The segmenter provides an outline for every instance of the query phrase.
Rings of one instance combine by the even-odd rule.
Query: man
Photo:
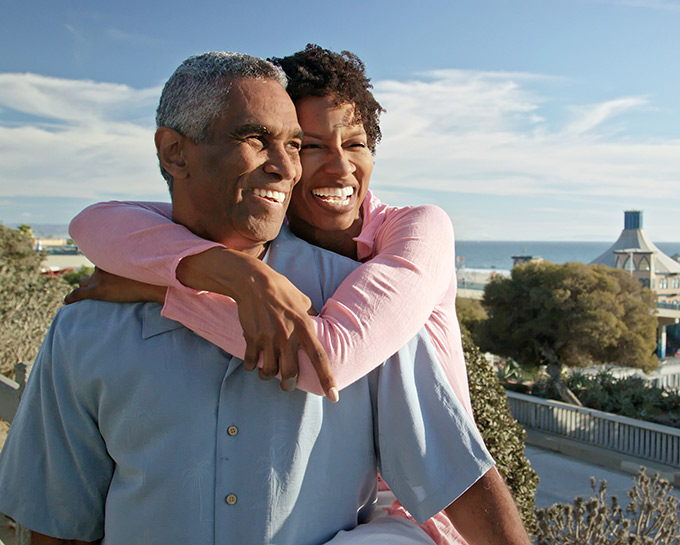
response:
[[[88,301],[60,310],[44,343],[0,461],[0,509],[34,531],[34,545],[76,543],[129,544],[133,543],[320,544],[370,518],[376,493],[376,465],[399,499],[421,521],[444,508],[470,543],[529,543],[510,499],[482,443],[435,362],[427,338],[419,336],[377,370],[344,390],[341,403],[298,391],[286,393],[243,369],[242,362],[194,335],[179,324],[161,317],[158,304],[123,305]],[[301,242],[284,230],[277,238],[293,186],[300,177],[300,129],[280,71],[267,62],[244,55],[212,53],[186,60],[165,86],[158,111],[156,144],[163,173],[172,184],[173,218],[201,236],[265,260],[305,292],[318,309],[356,263]],[[511,516],[498,516],[508,508]]]

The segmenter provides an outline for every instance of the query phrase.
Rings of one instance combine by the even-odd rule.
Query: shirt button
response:
[[[232,425],[228,427],[227,432],[229,436],[236,436],[238,433],[238,429],[236,426]]]
[[[230,494],[226,496],[225,500],[228,505],[233,505],[237,503],[237,496],[234,494]]]

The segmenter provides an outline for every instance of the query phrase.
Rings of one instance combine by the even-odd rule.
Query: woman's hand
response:
[[[166,287],[147,284],[115,275],[96,268],[92,275],[81,280],[80,286],[67,295],[64,302],[69,304],[86,299],[90,299],[114,302],[153,302],[164,303]]]
[[[296,388],[299,366],[297,356],[299,348],[304,350],[314,366],[324,391],[331,401],[337,401],[338,395],[326,353],[317,338],[310,316],[317,314],[307,296],[301,292],[284,276],[267,267],[252,276],[252,280],[248,283],[249,289],[244,289],[236,299],[239,316],[247,345],[244,360],[244,367],[249,370],[254,369],[260,359],[262,363],[259,373],[261,378],[267,380],[280,373],[282,388],[289,392]]]
[[[183,284],[196,289],[210,291],[231,297],[237,302],[239,319],[247,345],[244,360],[244,368],[253,370],[261,361],[260,378],[268,380],[280,373],[282,390],[290,391],[296,388],[299,367],[297,354],[299,349],[306,352],[319,378],[320,383],[328,398],[334,402],[338,400],[338,393],[327,356],[316,335],[310,315],[316,315],[309,298],[295,287],[285,276],[281,275],[259,260],[237,251],[221,248],[215,248],[183,259],[177,267],[177,278]]]

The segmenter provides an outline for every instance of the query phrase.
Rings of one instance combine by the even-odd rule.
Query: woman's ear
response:
[[[163,167],[175,180],[184,178],[187,174],[187,166],[185,158],[185,146],[188,139],[173,129],[166,127],[159,127],[155,134],[155,142],[157,150],[157,154],[160,162]]]

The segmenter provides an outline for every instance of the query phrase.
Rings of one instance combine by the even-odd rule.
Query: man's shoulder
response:
[[[55,335],[68,338],[71,342],[84,343],[90,343],[94,340],[102,344],[108,341],[118,343],[132,335],[143,338],[174,329],[184,327],[178,323],[161,316],[161,305],[154,303],[115,303],[91,300],[85,300],[59,308],[52,325]]]
[[[85,326],[89,323],[95,325],[103,323],[109,323],[114,326],[117,322],[123,322],[131,320],[141,320],[141,309],[146,305],[142,303],[131,304],[115,303],[93,300],[84,300],[61,307],[56,314],[55,321],[61,327],[65,327],[75,324],[79,327]]]

